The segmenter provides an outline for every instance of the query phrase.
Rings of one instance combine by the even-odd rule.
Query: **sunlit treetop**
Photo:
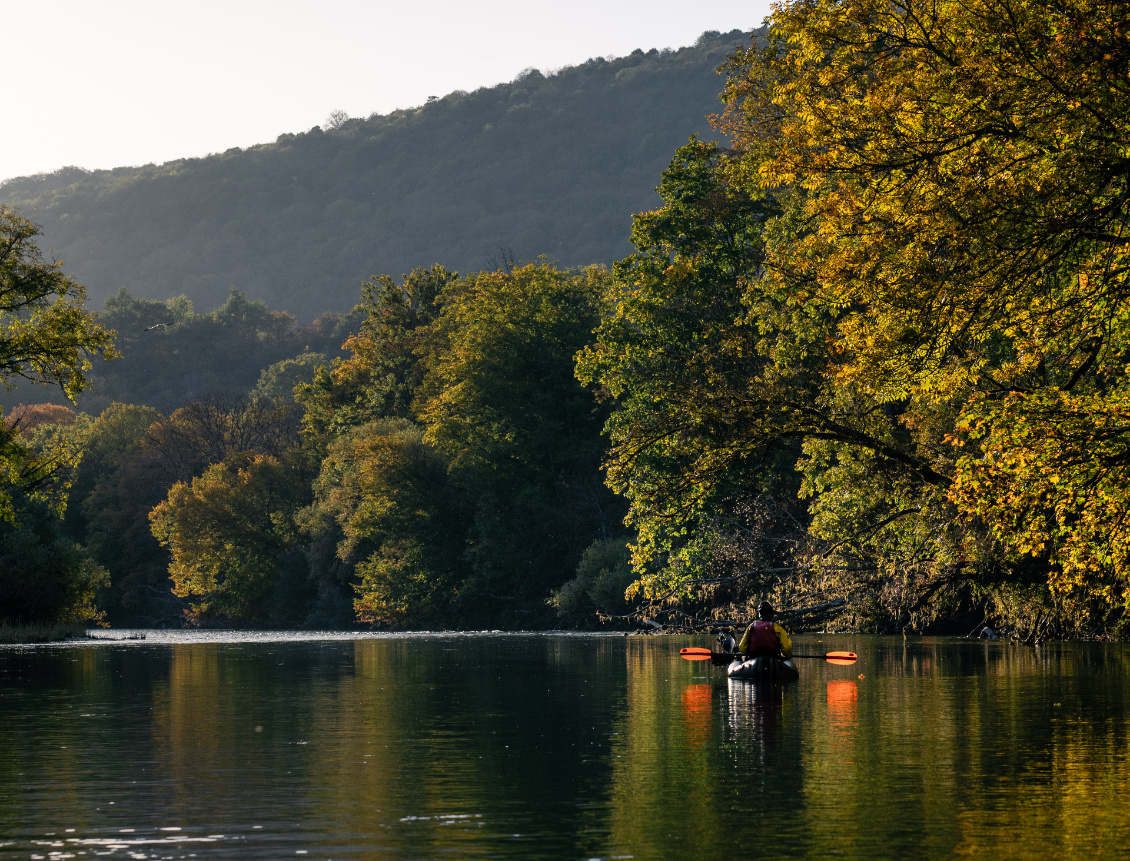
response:
[[[1039,365],[1065,383],[1092,354],[1123,349],[1107,336],[1127,298],[1127,157],[1130,152],[1130,7],[1123,3],[1065,2],[1052,5],[1021,0],[910,2],[813,0],[777,6],[770,46],[733,57],[722,124],[744,156],[731,164],[735,179],[749,186],[790,190],[803,197],[810,228],[788,254],[820,284],[822,302],[860,309],[841,327],[842,347],[852,358],[840,371],[869,385],[884,399],[940,393],[988,372],[1004,386]],[[1013,347],[1012,362],[999,362],[997,352],[1002,336]]]
[[[92,355],[114,357],[112,334],[96,323],[95,315],[83,308],[85,290],[78,282],[63,273],[61,262],[44,260],[35,240],[39,228],[6,207],[0,205],[0,379],[10,388],[12,379],[17,377],[45,384],[57,384],[72,398],[84,389]]]

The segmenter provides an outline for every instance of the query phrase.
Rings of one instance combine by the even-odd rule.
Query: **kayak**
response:
[[[790,660],[786,660],[773,656],[763,656],[745,660],[734,660],[727,669],[727,676],[732,679],[752,681],[761,681],[784,682],[799,680],[799,673],[794,663]]]

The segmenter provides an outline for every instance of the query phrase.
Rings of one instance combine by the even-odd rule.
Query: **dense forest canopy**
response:
[[[629,252],[630,214],[654,206],[654,180],[676,146],[707,127],[705,117],[718,109],[718,65],[747,35],[705,33],[695,46],[674,51],[638,50],[628,57],[593,60],[549,74],[530,69],[508,84],[445,95],[417,108],[361,119],[334,117],[325,125],[259,146],[154,166],[93,171],[67,167],[51,174],[9,180],[0,187],[0,199],[43,227],[43,246],[54,249],[72,276],[85,285],[95,308],[122,286],[141,299],[164,300],[183,294],[202,309],[219,306],[232,285],[305,323],[324,311],[347,312],[355,303],[358,284],[375,273],[400,273],[436,262],[458,271],[480,270],[503,248],[526,260],[543,254],[565,266],[611,263]]]

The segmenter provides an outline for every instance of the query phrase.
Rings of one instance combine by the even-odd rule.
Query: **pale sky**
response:
[[[360,117],[423,104],[428,96],[508,82],[529,66],[547,72],[594,57],[691,45],[704,30],[754,29],[770,13],[769,0],[579,0],[546,2],[506,0],[193,0],[34,0],[3,4],[4,58],[10,88],[0,140],[0,180],[74,165],[92,169],[162,162],[273,141],[282,133],[303,131],[323,123],[334,108]]]

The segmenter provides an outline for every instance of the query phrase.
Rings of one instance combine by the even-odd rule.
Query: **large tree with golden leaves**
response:
[[[1044,583],[1047,610],[1100,625],[1126,606],[1130,545],[1127,219],[1130,215],[1130,5],[1095,2],[810,0],[776,5],[769,40],[731,58],[720,125],[733,149],[718,159],[716,174],[728,193],[774,198],[781,212],[763,226],[763,254],[740,277],[747,315],[732,327],[752,339],[750,354],[765,357],[737,403],[759,397],[765,407],[709,445],[717,452],[750,451],[781,436],[799,437],[813,535],[824,540],[821,564],[914,572],[911,587],[925,598],[946,584]],[[613,474],[641,476],[648,460],[615,438]],[[704,249],[681,249],[663,278],[671,282],[701,268]],[[663,517],[662,509],[637,489],[633,513],[645,527]],[[687,462],[681,487],[702,498],[704,485],[686,479]],[[608,325],[600,349],[617,352]],[[625,489],[655,485],[624,479]]]

